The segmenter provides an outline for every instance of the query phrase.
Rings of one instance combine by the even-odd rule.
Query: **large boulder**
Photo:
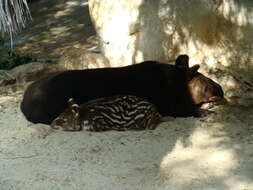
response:
[[[111,3],[111,0],[89,0],[89,9],[93,23],[100,39],[100,44],[101,50],[112,66],[119,66],[128,65],[147,60],[170,61],[174,59],[179,54],[188,54],[190,57],[190,65],[198,63],[202,65],[200,71],[222,84],[226,96],[235,100],[249,100],[253,98],[253,57],[253,13],[253,1],[245,0],[179,0],[158,0],[154,1],[138,0],[123,0]],[[245,104],[250,103],[246,101]]]
[[[12,84],[16,82],[16,80],[14,76],[12,75],[10,71],[4,70],[0,70],[0,86],[2,86]]]
[[[17,82],[20,83],[26,83],[32,81],[37,80],[48,73],[60,70],[57,66],[58,65],[42,62],[34,62],[30,63],[18,66],[12,69],[10,72],[16,79]]]
[[[67,70],[80,69],[99,68],[108,67],[110,66],[109,62],[101,53],[97,52],[93,52],[78,48],[75,48],[73,47],[64,51],[62,56],[60,57],[59,62],[58,64],[60,68]]]
[[[45,75],[46,75],[50,73],[62,70],[58,65],[58,64],[51,63],[44,61],[40,62],[34,62],[22,65],[17,66],[10,70],[0,70],[0,87],[1,87],[0,91],[3,93],[12,93],[25,88],[32,82],[39,79]]]

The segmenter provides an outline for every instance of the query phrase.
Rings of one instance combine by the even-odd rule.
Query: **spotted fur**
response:
[[[134,96],[126,95],[124,96],[116,96],[92,100],[80,106],[74,103],[73,99],[69,99],[69,107],[52,122],[52,127],[58,129],[69,131],[76,131],[80,130],[85,129],[89,131],[95,131],[116,130],[121,131],[130,130],[155,129],[158,123],[160,122],[161,116],[154,105],[144,99]]]

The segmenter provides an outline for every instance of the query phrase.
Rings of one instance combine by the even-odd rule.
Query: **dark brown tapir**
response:
[[[133,95],[148,100],[157,107],[159,113],[163,116],[185,117],[190,116],[199,116],[199,106],[194,101],[196,96],[201,97],[206,95],[203,90],[196,94],[192,92],[189,88],[190,81],[198,74],[198,65],[189,68],[188,64],[180,60],[188,55],[183,55],[178,57],[175,65],[171,65],[154,61],[146,61],[138,64],[116,68],[106,68],[79,70],[74,70],[59,72],[40,79],[31,84],[26,90],[21,105],[21,109],[26,118],[33,123],[40,123],[51,124],[52,121],[67,108],[69,99],[72,98],[79,104],[98,98],[108,97],[118,95]],[[201,83],[197,83],[205,86],[209,84]]]

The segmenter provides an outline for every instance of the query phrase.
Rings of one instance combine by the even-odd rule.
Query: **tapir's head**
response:
[[[80,108],[78,104],[77,105],[71,97],[68,102],[69,106],[67,109],[51,122],[51,127],[55,129],[60,129],[66,131],[80,131],[81,129],[80,112]]]
[[[220,85],[209,78],[205,76],[200,73],[198,73],[189,81],[188,86],[188,88],[194,102],[196,104],[202,107],[203,108],[208,108],[213,106],[214,105],[218,104],[222,104],[226,102],[222,88]]]
[[[181,69],[187,70],[186,72],[187,76],[186,77],[188,81],[187,84],[189,92],[194,103],[204,108],[208,108],[208,106],[211,106],[215,104],[225,103],[226,101],[224,98],[224,94],[221,86],[220,85],[209,78],[198,72],[197,72],[200,66],[199,65],[195,65],[191,67],[189,67],[189,59],[188,55],[181,55],[177,57],[175,64],[175,66]]]

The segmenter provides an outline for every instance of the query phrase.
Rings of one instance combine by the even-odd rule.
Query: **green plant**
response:
[[[27,55],[22,56],[13,52],[8,52],[9,55],[5,58],[3,58],[0,62],[0,69],[10,70],[11,69],[19,65],[22,65],[30,62],[37,61],[37,59],[32,57],[32,56],[27,54]]]

